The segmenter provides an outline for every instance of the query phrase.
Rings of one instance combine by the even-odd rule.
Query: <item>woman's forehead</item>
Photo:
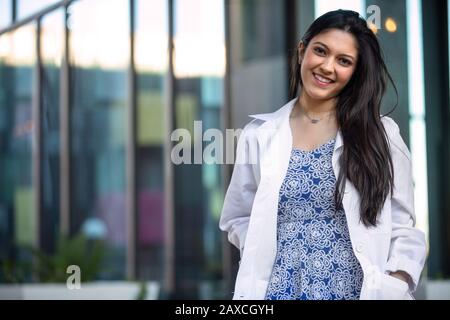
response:
[[[328,29],[318,34],[311,39],[311,44],[318,43],[325,45],[328,49],[334,52],[338,53],[353,54],[356,58],[358,51],[358,44],[353,34],[339,29]]]

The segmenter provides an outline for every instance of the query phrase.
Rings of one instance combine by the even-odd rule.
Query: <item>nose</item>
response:
[[[324,72],[324,74],[331,74],[333,71],[333,59],[329,58],[328,58],[324,60],[320,67],[322,72]]]

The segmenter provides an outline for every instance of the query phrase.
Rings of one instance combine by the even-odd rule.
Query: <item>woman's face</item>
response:
[[[313,37],[305,49],[302,42],[299,47],[299,64],[301,61],[301,74],[303,86],[302,88],[303,92],[313,99],[324,100],[335,98],[350,80],[356,67],[358,55],[357,42],[352,34],[339,29],[328,29]]]

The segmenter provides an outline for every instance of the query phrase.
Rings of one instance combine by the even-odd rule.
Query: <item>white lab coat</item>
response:
[[[251,115],[254,119],[244,127],[238,142],[236,160],[231,180],[225,198],[220,220],[220,229],[227,232],[229,241],[241,251],[241,257],[233,299],[242,299],[255,300],[264,299],[276,256],[277,240],[277,212],[279,191],[287,170],[292,147],[292,137],[289,121],[289,116],[297,97],[273,113]],[[426,245],[424,233],[415,228],[415,220],[411,163],[410,152],[401,138],[397,124],[389,117],[381,117],[388,136],[394,169],[394,189],[385,202],[376,228],[369,228],[360,222],[359,195],[353,184],[347,180],[343,198],[343,205],[345,212],[353,250],[363,269],[364,276],[360,299],[413,299],[412,293],[417,287],[426,258]],[[337,132],[332,159],[333,172],[337,178],[340,169],[338,160],[342,152],[343,142],[341,132]],[[411,276],[412,281],[408,284],[389,275],[388,271],[403,270]]]

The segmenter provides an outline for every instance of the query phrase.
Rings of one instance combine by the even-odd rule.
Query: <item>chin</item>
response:
[[[312,99],[317,100],[327,100],[332,98],[336,96],[331,92],[317,92],[317,90],[310,91],[306,90],[306,94]]]

